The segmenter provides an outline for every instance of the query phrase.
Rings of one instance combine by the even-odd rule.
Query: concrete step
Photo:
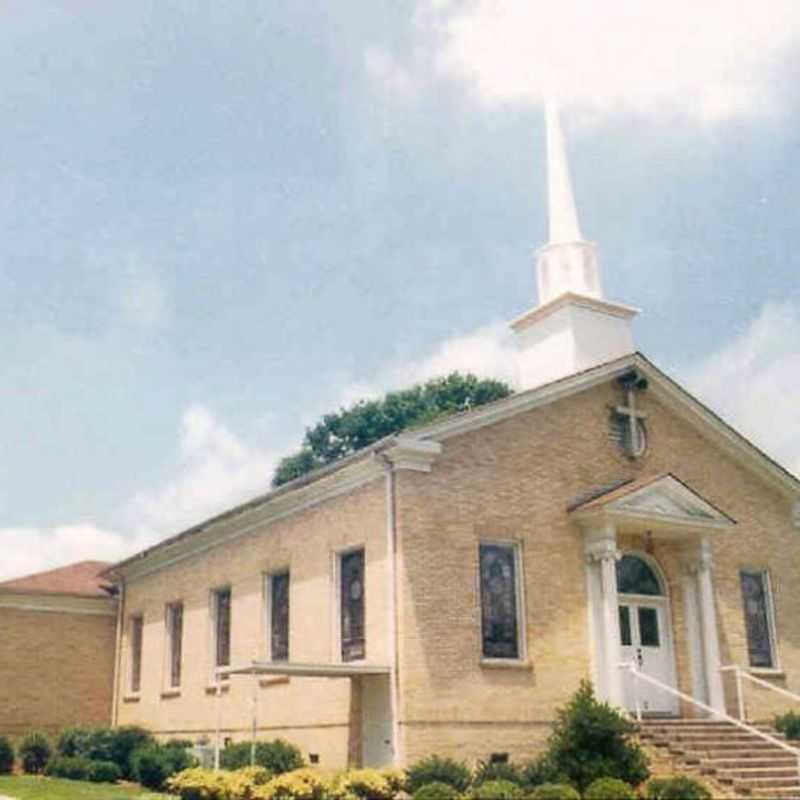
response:
[[[754,795],[758,793],[764,794],[775,788],[796,788],[800,790],[800,782],[797,775],[790,777],[763,777],[737,778],[728,780],[724,777],[718,775],[715,779],[721,783],[733,784],[735,790],[739,791],[739,787],[748,787]]]
[[[735,769],[741,767],[763,768],[768,767],[780,767],[797,768],[797,761],[790,755],[787,759],[781,756],[777,756],[770,758],[754,757],[746,754],[742,757],[734,759],[729,758],[715,759],[701,759],[702,768],[717,769]]]

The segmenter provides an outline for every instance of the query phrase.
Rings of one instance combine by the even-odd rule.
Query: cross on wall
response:
[[[639,421],[647,418],[647,414],[637,408],[636,396],[638,391],[642,391],[647,388],[647,380],[639,377],[635,372],[620,377],[619,382],[626,392],[627,405],[619,405],[615,407],[615,413],[626,419],[629,432],[629,454],[633,459],[642,453],[644,442],[640,440],[640,432]]]

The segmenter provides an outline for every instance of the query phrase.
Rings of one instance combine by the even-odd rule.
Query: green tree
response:
[[[318,468],[357,451],[389,435],[410,427],[427,423],[441,417],[464,411],[511,395],[512,389],[500,380],[480,379],[473,375],[454,372],[445,377],[437,378],[401,391],[391,392],[380,400],[362,400],[349,407],[323,416],[321,420],[306,431],[300,451],[285,458],[280,462],[273,477],[272,486],[276,487]]]

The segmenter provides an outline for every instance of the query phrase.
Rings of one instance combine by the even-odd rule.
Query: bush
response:
[[[499,780],[509,782],[521,786],[525,783],[523,771],[520,767],[508,762],[479,761],[476,766],[473,778],[472,785],[479,785],[489,781],[495,781]]]
[[[114,783],[121,779],[122,775],[121,771],[117,765],[113,762],[107,761],[90,761],[87,777],[89,781],[96,783]]]
[[[636,800],[636,793],[630,785],[616,778],[600,778],[591,783],[584,794],[584,800]]]
[[[259,787],[257,794],[258,800],[325,800],[326,796],[330,794],[331,787],[315,770],[306,768],[296,770],[278,775],[270,780],[266,785]]]
[[[48,762],[45,772],[48,776],[70,779],[71,780],[87,780],[92,763],[90,760],[80,756],[55,756]]]
[[[539,786],[534,789],[530,796],[531,800],[580,800],[580,796],[577,790],[573,786],[563,783],[546,783]]]
[[[156,744],[150,744],[135,750],[131,758],[132,777],[145,787],[156,790],[161,789],[168,777],[183,770],[176,768],[171,756],[171,750],[178,748],[170,748]]]
[[[454,787],[449,784],[437,781],[433,781],[417,788],[413,793],[413,800],[459,800],[459,793]]]
[[[227,800],[229,793],[228,788],[228,776],[224,773],[202,768],[189,768],[167,779],[166,786],[169,792],[177,795],[183,800]]]
[[[776,716],[775,721],[775,728],[782,733],[790,740],[796,740],[800,739],[800,713],[794,712],[788,712],[784,714]]]
[[[380,770],[381,776],[385,779],[393,793],[396,794],[405,790],[406,782],[406,775],[404,771],[400,769],[388,767]]]
[[[569,779],[567,775],[559,771],[547,755],[545,755],[537,759],[528,762],[521,767],[522,786],[529,789],[545,784],[559,784],[568,783]]]
[[[457,792],[462,793],[468,788],[471,782],[471,773],[464,763],[448,758],[443,758],[433,755],[418,761],[407,770],[406,788],[411,794],[415,794],[417,789],[427,784],[436,783],[446,784],[454,788]]]
[[[15,755],[13,747],[10,742],[6,737],[0,736],[0,774],[10,774],[13,769],[15,759]]]
[[[557,720],[548,742],[547,760],[582,791],[595,780],[602,777],[613,777],[637,786],[649,777],[648,762],[643,750],[632,738],[635,728],[634,724],[611,706],[596,699],[591,684],[584,680],[565,708],[557,711]]]
[[[25,772],[31,774],[39,774],[43,772],[51,755],[51,749],[48,741],[44,734],[33,732],[26,735],[22,740],[18,749],[18,753],[22,763],[22,767]]]
[[[494,780],[487,780],[472,788],[469,797],[473,800],[522,800],[524,793],[518,784],[507,780],[499,779]]]
[[[336,782],[335,789],[349,797],[353,796],[362,800],[392,800],[397,792],[379,770],[368,769],[355,769],[343,774]]]
[[[127,779],[132,777],[132,768],[131,759],[133,754],[136,750],[151,744],[155,744],[155,740],[152,734],[145,729],[137,726],[122,726],[111,731],[111,736],[109,740],[109,760],[116,764],[122,773],[122,777]]]
[[[256,742],[255,765],[263,767],[276,775],[300,769],[306,765],[299,749],[294,745],[282,739],[277,739],[267,742]],[[223,769],[234,770],[251,765],[251,742],[239,742],[225,747],[220,754],[220,765]]]
[[[686,776],[677,776],[669,778],[650,780],[645,789],[645,800],[712,800],[712,796],[708,789],[699,782]]]

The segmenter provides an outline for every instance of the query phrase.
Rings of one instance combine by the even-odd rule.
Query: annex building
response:
[[[102,699],[108,721],[141,724],[166,737],[236,739],[283,736],[324,766],[405,764],[431,752],[468,759],[531,756],[545,738],[555,713],[584,678],[591,678],[600,696],[625,709],[675,716],[704,713],[674,690],[711,708],[736,710],[733,674],[720,668],[735,665],[776,686],[800,693],[800,483],[636,350],[630,324],[637,310],[604,297],[597,248],[580,232],[559,121],[552,107],[547,114],[550,236],[535,258],[539,304],[510,323],[518,344],[518,390],[512,397],[394,436],[187,530],[102,571],[101,580],[114,585],[114,624],[73,630],[74,637],[94,638],[110,692]],[[774,702],[767,690],[747,694],[749,717],[764,717]],[[62,669],[50,696],[76,691]],[[0,629],[11,613],[0,586]],[[0,661],[18,657],[3,640]],[[65,619],[66,611],[51,609],[49,620]]]

